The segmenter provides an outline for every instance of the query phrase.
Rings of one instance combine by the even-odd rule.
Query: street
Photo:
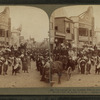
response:
[[[11,67],[9,67],[8,71],[8,75],[0,75],[0,88],[4,87],[2,88],[4,88],[8,87],[6,88],[18,88],[22,87],[20,88],[36,87],[49,87],[50,85],[51,84],[41,81],[40,82],[41,77],[40,72],[37,71],[36,68],[35,62],[32,61],[31,64],[32,65],[30,69],[29,67],[29,73],[25,73],[21,71],[20,73],[17,73],[17,75],[12,75],[11,71]],[[86,75],[85,73],[84,75],[79,73],[78,72],[76,67],[76,70],[72,72],[72,75],[69,81],[67,81],[67,80],[66,76],[67,77],[65,73],[62,74],[61,80],[61,84],[58,84],[58,78],[57,74],[54,74],[53,77],[54,84],[53,87],[99,87],[100,85],[100,75],[96,74],[95,75],[95,70],[93,65],[91,69],[91,74]]]
[[[36,67],[35,62],[32,61],[31,65],[32,63],[31,70],[29,67],[29,73],[25,73],[21,71],[20,73],[17,73],[17,75],[12,75],[12,70],[11,72],[12,68],[10,66],[8,70],[8,75],[7,75],[3,76],[5,75],[0,75],[0,88],[3,88],[1,87],[6,88],[6,87],[9,88],[19,88],[17,87],[21,88],[36,87],[49,87],[49,84],[44,82],[40,81],[41,77],[40,74],[36,69]]]
[[[55,85],[54,83],[53,87],[100,87],[100,75],[96,74],[95,73],[95,69],[93,65],[91,69],[91,74],[85,75],[87,74],[82,74],[78,73],[77,68],[76,69],[73,73],[72,71],[72,75],[69,81],[67,81],[66,74],[63,73],[62,77],[61,78],[61,84],[58,84],[58,79],[57,81],[58,78],[56,74],[54,75],[53,76],[53,81],[55,81]]]

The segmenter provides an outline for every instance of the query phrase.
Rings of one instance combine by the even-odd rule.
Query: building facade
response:
[[[64,8],[60,8],[56,10],[55,10],[50,17],[50,30],[49,28],[50,32],[49,30],[50,41],[50,45],[51,51],[56,45],[56,43],[54,42],[59,41],[55,38],[57,38],[56,34],[60,34],[56,32],[55,34],[55,32],[56,25],[55,24],[55,18],[56,18],[60,17],[58,18],[62,17],[60,18],[65,17],[67,16],[66,12]],[[61,39],[59,40],[63,41],[64,40],[61,40],[65,38],[65,34],[64,37],[62,33],[61,35],[58,35],[60,37],[61,36]],[[56,21],[57,21],[57,20],[56,19]],[[56,24],[57,24],[57,23],[56,22]]]
[[[82,46],[87,44],[89,45],[93,45],[94,31],[94,24],[93,9],[92,7],[88,7],[88,9],[84,12],[77,16],[72,16],[68,18],[68,17],[62,14],[62,17],[60,14],[56,14],[59,13],[55,11],[51,16],[50,21],[50,39],[51,49],[55,47],[55,45],[59,45],[58,44],[63,42],[64,40],[69,41],[71,41],[71,43],[73,46],[81,48]],[[64,12],[64,9],[60,9],[59,12],[62,12],[60,11]],[[58,17],[59,16],[61,17]]]
[[[10,40],[11,36],[11,23],[10,12],[9,7],[7,7],[4,9],[5,10],[1,12],[0,15],[0,46],[9,45]]]
[[[100,28],[96,28],[94,31],[93,44],[100,47]],[[98,44],[99,44],[99,45],[98,46]]]
[[[20,46],[20,41],[21,29],[21,25],[20,27],[16,29],[14,28],[12,29],[11,34],[12,34],[10,40],[10,46],[14,46],[12,47],[17,48]]]
[[[20,36],[19,38],[19,42],[20,44],[24,44],[25,42],[24,36]]]
[[[74,39],[73,32],[73,21],[66,17],[56,17],[55,20],[55,41],[56,45],[58,45],[64,42],[65,41],[72,41]]]
[[[53,13],[50,19],[50,39],[51,49],[55,48],[55,46],[57,46],[62,43],[66,41],[73,41],[74,37],[74,34],[73,31],[74,33],[73,29],[74,31],[73,26],[73,21],[67,17],[66,16],[64,17],[55,17],[55,16]]]
[[[93,9],[94,8],[90,7],[87,9],[88,10],[84,12],[78,16],[74,16],[70,17],[71,21],[72,19],[74,23],[74,35],[75,39],[74,42],[77,47],[81,47],[85,44],[93,45],[94,30],[94,20],[93,13]]]

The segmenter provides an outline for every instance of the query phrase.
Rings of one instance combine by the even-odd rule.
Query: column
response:
[[[79,39],[79,35],[78,28],[76,27],[74,27],[74,38],[75,44],[78,48]]]
[[[91,30],[87,29],[88,35],[88,42],[90,45],[90,31]]]
[[[6,38],[7,38],[6,34],[6,30],[4,30],[4,33],[3,33],[5,37],[5,41],[4,42],[6,46],[6,40],[7,42]]]

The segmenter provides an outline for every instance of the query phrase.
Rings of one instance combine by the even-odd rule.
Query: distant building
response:
[[[94,8],[90,7],[87,9],[88,10],[84,12],[78,16],[74,16],[70,17],[71,21],[72,19],[74,23],[74,32],[75,40],[74,41],[76,46],[77,44],[77,47],[81,47],[85,44],[88,44],[93,45],[94,30],[94,20],[93,13],[93,9]]]
[[[24,44],[25,41],[24,36],[20,36],[19,38],[19,42],[20,44]]]
[[[28,40],[27,41],[27,48],[30,49],[35,48],[36,47],[34,38],[29,37],[31,38]]]
[[[1,12],[0,15],[0,45],[9,45],[9,43],[11,36],[11,23],[10,12],[9,7],[7,7],[4,9],[5,10]]]
[[[13,28],[11,32],[12,36],[11,34],[10,45],[14,47],[19,47],[20,45],[20,41],[21,29],[21,25],[19,28],[15,29]]]
[[[48,49],[49,45],[49,38],[44,38],[44,39],[40,45],[38,46],[42,48]]]
[[[100,44],[100,28],[96,28],[94,31],[93,44],[96,45]]]

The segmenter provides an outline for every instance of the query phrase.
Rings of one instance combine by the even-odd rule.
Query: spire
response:
[[[2,12],[9,15],[10,14],[10,10],[9,7],[5,7],[4,11]]]
[[[90,24],[92,24],[93,16],[93,7],[91,6],[89,7],[88,8],[84,13],[83,13],[79,15],[80,21],[81,22],[82,22],[85,23],[83,22]]]
[[[89,6],[87,11],[92,14],[93,14],[93,7],[91,6]]]

